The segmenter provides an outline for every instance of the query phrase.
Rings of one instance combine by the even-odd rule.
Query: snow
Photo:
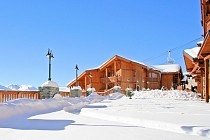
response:
[[[72,89],[70,90],[82,90],[80,86],[74,86],[70,88]]]
[[[59,91],[62,92],[70,92],[70,89],[67,87],[59,87]]]
[[[88,88],[87,91],[91,92],[89,93],[96,92],[95,88]]]
[[[189,56],[193,58],[197,58],[199,52],[201,47],[195,47],[191,49],[188,49],[184,50],[185,53],[189,55]]]
[[[209,119],[210,115],[210,105],[200,100],[197,94],[183,91],[174,90],[168,91],[153,90],[149,91],[134,91],[134,96],[130,99],[119,93],[114,93],[107,96],[101,96],[96,93],[92,93],[87,97],[77,97],[73,98],[67,97],[62,97],[58,94],[52,99],[35,100],[25,99],[19,99],[0,104],[0,139],[11,140],[35,140],[39,139],[62,140],[76,139],[83,140],[89,139],[94,140],[106,140],[108,139],[113,140],[115,139],[126,140],[130,139],[135,140],[143,139],[144,140],[162,140],[166,139],[175,140],[184,140],[188,139],[193,140],[206,140],[210,138],[210,123]]]
[[[178,64],[168,64],[164,65],[154,65],[154,67],[155,67],[160,70],[160,71],[164,73],[173,72],[178,72],[181,68],[182,67]]]
[[[58,87],[58,84],[56,82],[49,80],[47,81],[40,86],[42,87]]]

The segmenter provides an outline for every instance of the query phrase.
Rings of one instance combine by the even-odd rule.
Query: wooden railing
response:
[[[112,87],[111,89],[109,89],[103,92],[97,92],[99,95],[104,96],[108,95],[112,93],[114,93],[112,92],[114,91]]]
[[[106,79],[107,79],[107,83],[112,82],[113,83],[117,81],[115,80],[121,81],[122,77],[121,76],[115,77],[117,76],[112,76],[110,77],[109,77],[105,78],[107,77],[100,78],[100,82],[102,83],[106,83]]]
[[[36,99],[40,99],[40,95],[39,91],[0,91],[0,104],[1,102],[5,102],[7,101],[16,99],[21,98]]]
[[[38,91],[14,91],[0,90],[0,103],[5,102],[11,100],[22,98],[33,99],[40,99],[40,92]],[[63,97],[68,97],[70,96],[70,92],[60,92],[60,95]]]
[[[70,96],[70,92],[59,92],[62,97],[69,97]]]
[[[147,77],[144,79],[148,82],[159,82],[161,80],[158,78],[151,78]]]

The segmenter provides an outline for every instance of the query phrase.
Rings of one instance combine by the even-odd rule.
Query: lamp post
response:
[[[90,79],[90,88],[92,88],[92,76],[93,78],[91,71],[89,75]]]
[[[78,82],[77,78],[78,76],[77,72],[79,69],[77,63],[75,68],[76,74],[76,88],[78,86]]]
[[[137,79],[136,86],[136,92],[138,90],[139,82]]]
[[[53,50],[48,49],[48,52],[46,56],[49,58],[49,76],[48,80],[51,81],[51,59],[54,58],[52,51]]]
[[[147,85],[148,83],[147,88],[150,89],[150,83],[151,82],[147,81]]]
[[[128,88],[130,88],[130,82],[129,84],[130,80],[129,77],[127,80],[128,84]]]
[[[142,91],[145,87],[144,83],[145,85],[145,83],[144,79],[143,81],[142,79]]]

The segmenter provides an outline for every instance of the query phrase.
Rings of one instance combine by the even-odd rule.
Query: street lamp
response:
[[[92,89],[92,76],[93,78],[91,71],[89,75],[90,79],[90,86]]]
[[[51,81],[51,59],[54,58],[52,51],[53,50],[48,49],[48,52],[46,56],[49,58],[49,76],[48,80]]]
[[[77,63],[75,68],[76,74],[76,88],[78,85],[78,81],[77,77],[78,77],[77,71],[79,70]]]
[[[130,82],[129,84],[130,80],[129,77],[127,80],[128,84],[128,88],[130,88]]]
[[[136,86],[136,92],[137,90],[139,85],[139,81],[137,79]]]
[[[147,85],[148,83],[147,88],[150,89],[150,83],[151,82],[147,81]]]

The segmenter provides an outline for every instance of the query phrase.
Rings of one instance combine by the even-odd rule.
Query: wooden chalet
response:
[[[107,61],[99,67],[95,69],[93,69],[87,70],[80,75],[79,75],[77,79],[78,81],[78,85],[82,88],[84,93],[88,89],[86,88],[94,87],[98,93],[105,93],[110,90],[115,86],[120,86],[122,90],[122,92],[125,92],[125,90],[128,86],[134,90],[151,89],[160,89],[162,86],[161,76],[161,72],[158,68],[152,67],[136,61],[130,60],[120,56],[116,55]],[[171,85],[169,86],[165,86],[170,89],[174,78],[172,75],[172,80],[167,80],[167,78],[163,78],[165,82],[169,81],[171,83],[165,85]],[[76,85],[76,80],[74,80],[66,86],[70,88]],[[179,80],[175,83],[179,84]]]
[[[203,60],[203,62],[202,62],[200,67],[202,67],[204,71],[204,81],[205,83],[203,87],[204,92],[205,96],[206,102],[209,102],[209,98],[210,90],[209,85],[210,87],[210,76],[209,72],[210,68],[210,60],[209,62],[210,56],[210,0],[201,0],[201,5],[202,21],[204,40],[204,41],[198,54],[198,58]],[[202,64],[202,63],[204,63],[204,67]]]
[[[203,81],[204,76],[204,72],[203,68],[201,68],[204,66],[203,61],[203,59],[199,59],[198,56],[198,54],[201,48],[203,42],[201,41],[202,42],[198,42],[196,47],[195,47],[191,49],[187,49],[183,51],[184,60],[185,60],[186,69],[189,74],[187,75],[193,77],[193,80],[194,78],[196,83],[197,81],[197,88],[196,86],[198,93],[202,93],[201,94],[202,99],[203,97],[203,89],[204,79]],[[202,67],[200,67],[201,65]]]
[[[197,76],[195,77],[198,84],[198,91],[202,93],[201,94],[202,98],[205,98],[206,102],[209,102],[210,86],[210,76],[209,72],[210,68],[210,60],[209,62],[210,56],[210,0],[200,0],[201,9],[202,19],[201,24],[202,22],[204,40],[203,43],[202,43],[196,48],[189,49],[184,51],[184,57],[187,71]]]
[[[155,67],[161,71],[161,86],[167,89],[171,89],[172,88],[177,89],[178,85],[179,87],[181,83],[181,81],[183,78],[184,77],[183,74],[182,70],[180,65],[176,64],[168,64],[164,65],[157,65],[153,67]]]
[[[199,85],[199,89],[202,94],[202,98],[203,96],[206,100],[206,102],[209,102],[210,86],[210,76],[209,72],[210,68],[210,60],[209,62],[210,56],[210,0],[200,0],[201,9],[202,19],[201,24],[202,22],[204,40],[199,49],[197,49],[196,54],[197,55],[192,55],[192,53],[190,54],[185,51],[184,53],[184,57],[187,70],[189,72],[192,74],[196,74],[197,81]],[[194,49],[195,51],[195,48],[194,47],[191,51]]]

